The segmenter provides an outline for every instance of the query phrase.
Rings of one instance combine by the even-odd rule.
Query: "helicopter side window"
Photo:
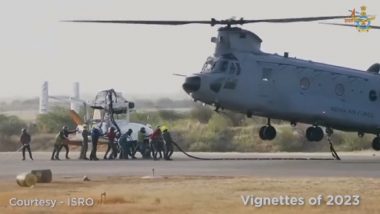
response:
[[[371,102],[372,100],[372,102],[377,100],[377,95],[376,91],[372,90],[369,92],[369,98]]]
[[[237,67],[236,72],[236,74],[239,75],[241,71],[241,69],[239,63],[236,63],[236,69]]]
[[[262,81],[266,82],[270,80],[271,78],[272,73],[272,69],[270,68],[263,68],[262,73]]]
[[[236,71],[236,67],[235,63],[231,63],[229,74],[234,74]]]

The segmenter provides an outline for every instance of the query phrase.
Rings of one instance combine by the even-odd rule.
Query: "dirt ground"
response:
[[[93,178],[85,183],[81,178],[68,178],[59,179],[49,184],[38,184],[33,187],[19,187],[15,182],[5,181],[0,182],[0,213],[163,213],[167,214],[188,213],[306,213],[310,214],[319,213],[378,213],[380,206],[378,202],[380,195],[380,179],[362,178],[276,178],[238,177],[158,177],[154,178],[124,177],[113,177]],[[245,206],[242,198],[250,196],[276,198],[283,196],[304,198],[305,205],[265,205],[261,207],[255,207],[256,204]],[[14,198],[13,204],[15,200],[36,199],[55,199],[60,203],[53,208],[41,207],[20,207],[12,206],[10,200]],[[359,205],[337,205],[327,206],[328,195],[339,196],[345,196],[360,195]],[[312,197],[316,197],[321,194],[323,198],[320,205],[311,206],[307,201]],[[76,206],[73,201],[69,203],[69,199],[74,201],[78,198],[84,198],[88,200],[85,206]]]

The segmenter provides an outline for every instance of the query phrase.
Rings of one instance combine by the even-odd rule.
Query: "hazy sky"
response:
[[[151,94],[178,95],[185,96],[181,86],[183,78],[171,75],[173,73],[190,74],[199,72],[206,58],[214,52],[214,46],[209,39],[217,34],[217,28],[204,25],[189,25],[173,27],[163,26],[149,26],[106,24],[85,24],[60,22],[60,20],[81,19],[127,19],[208,20],[213,17],[224,19],[232,17],[251,19],[334,15],[348,15],[348,9],[359,8],[363,4],[367,5],[369,14],[379,15],[374,24],[380,25],[380,1],[321,0],[315,1],[296,0],[282,1],[264,0],[194,1],[164,0],[160,1],[96,0],[1,0],[0,5],[0,73],[0,98],[39,96],[42,81],[49,81],[50,94],[72,94],[72,82],[77,81],[81,82],[81,93],[90,94],[105,88],[114,88],[127,94],[140,94],[146,96]],[[380,61],[380,30],[373,30],[368,33],[359,33],[353,28],[322,25],[315,22],[310,23],[276,24],[257,24],[245,25],[244,28],[253,31],[263,39],[262,51],[282,54],[285,50],[295,57],[366,70],[372,64]]]

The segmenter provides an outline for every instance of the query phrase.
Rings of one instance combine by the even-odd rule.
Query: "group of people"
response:
[[[93,128],[90,133],[88,129],[87,125],[83,125],[82,136],[81,149],[79,159],[84,160],[99,160],[96,156],[97,148],[97,144],[100,137],[102,136],[101,131],[99,128]],[[66,152],[66,159],[70,159],[68,155],[69,153],[69,148],[68,144],[69,140],[69,134],[72,134],[77,132],[77,130],[68,130],[67,126],[63,126],[63,127],[60,132],[56,135],[54,144],[54,148],[52,153],[51,160],[60,160],[59,155],[60,152],[62,148],[65,148]],[[89,136],[91,136],[92,145],[92,149],[89,158],[87,158],[88,146],[89,140]]]
[[[125,133],[119,134],[114,127],[110,127],[107,133],[103,134],[99,127],[93,127],[90,132],[85,124],[82,131],[82,136],[81,149],[79,159],[84,160],[99,160],[97,156],[97,147],[100,137],[104,137],[108,139],[108,146],[103,158],[108,160],[117,159],[136,159],[136,153],[139,152],[143,159],[152,159],[156,160],[161,159],[170,160],[173,153],[173,144],[175,144],[167,127],[165,126],[157,127],[152,134],[148,135],[144,127],[141,127],[137,135],[137,139],[133,139],[132,135],[133,131],[132,129],[127,130]],[[65,158],[69,160],[69,148],[68,144],[69,140],[69,135],[77,132],[79,130],[69,130],[67,126],[63,126],[55,138],[53,150],[51,157],[51,160],[60,160],[59,155],[60,151],[64,148],[66,151]],[[25,152],[28,151],[31,160],[33,160],[31,149],[30,147],[31,137],[25,128],[21,130],[20,142],[22,145],[22,152],[23,160],[25,160]],[[91,136],[92,149],[89,158],[87,157],[89,138]]]
[[[138,151],[144,159],[149,159],[153,158],[155,160],[161,159],[170,160],[173,153],[173,141],[167,127],[165,126],[162,127],[158,126],[152,134],[148,135],[144,127],[141,127],[138,133],[136,140],[132,138],[133,129],[130,129],[118,138],[115,128],[111,127],[106,135],[108,139],[108,146],[105,154],[104,155],[103,159],[117,159],[119,153],[119,159],[136,159],[135,155]]]

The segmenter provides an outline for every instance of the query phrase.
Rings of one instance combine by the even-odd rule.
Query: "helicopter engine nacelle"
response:
[[[215,56],[220,56],[229,53],[237,51],[244,52],[261,52],[260,47],[261,49],[261,44],[262,40],[255,34],[249,31],[240,28],[234,27],[233,28],[229,27],[224,27],[219,29],[218,37],[211,41],[216,43]]]

